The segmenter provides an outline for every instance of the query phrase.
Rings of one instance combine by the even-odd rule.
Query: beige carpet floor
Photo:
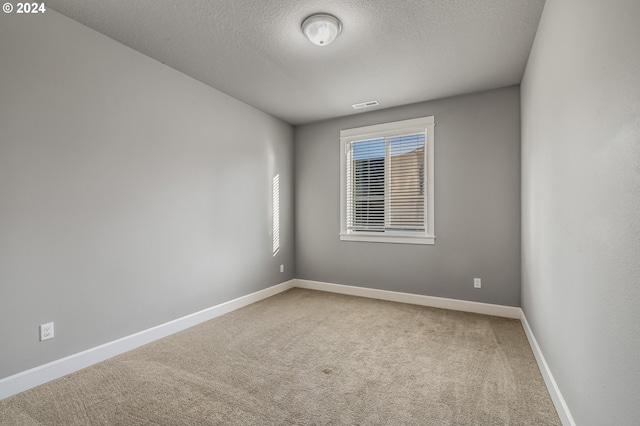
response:
[[[559,420],[519,321],[500,318],[299,289],[293,289],[67,376],[0,401],[0,425],[79,424],[131,425],[136,424],[186,425],[226,424],[249,425],[559,425]]]

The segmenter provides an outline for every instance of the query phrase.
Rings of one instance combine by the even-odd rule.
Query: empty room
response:
[[[637,425],[640,413],[640,4],[639,0],[328,0],[57,0],[27,3],[7,0],[0,15],[0,425],[133,424],[190,425]]]

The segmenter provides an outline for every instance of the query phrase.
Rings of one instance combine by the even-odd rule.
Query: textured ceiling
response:
[[[47,6],[175,69],[291,124],[300,124],[356,113],[350,105],[376,99],[381,105],[359,111],[384,108],[516,84],[521,80],[545,0],[188,0],[47,0]],[[333,44],[323,47],[312,45],[303,34],[299,26],[305,17],[318,12],[333,14],[343,22],[343,31]]]

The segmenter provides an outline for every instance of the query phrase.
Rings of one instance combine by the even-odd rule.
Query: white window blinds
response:
[[[346,179],[347,232],[425,231],[425,133],[419,133],[355,141],[347,143]]]
[[[434,163],[434,117],[430,116],[340,130],[341,157],[340,162],[340,240],[347,241],[378,242],[412,244],[435,244],[434,226]]]

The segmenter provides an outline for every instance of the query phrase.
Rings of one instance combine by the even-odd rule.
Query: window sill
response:
[[[430,245],[435,245],[435,236],[418,236],[396,235],[383,235],[376,233],[362,233],[340,233],[340,241],[376,242],[382,243],[405,244]]]

